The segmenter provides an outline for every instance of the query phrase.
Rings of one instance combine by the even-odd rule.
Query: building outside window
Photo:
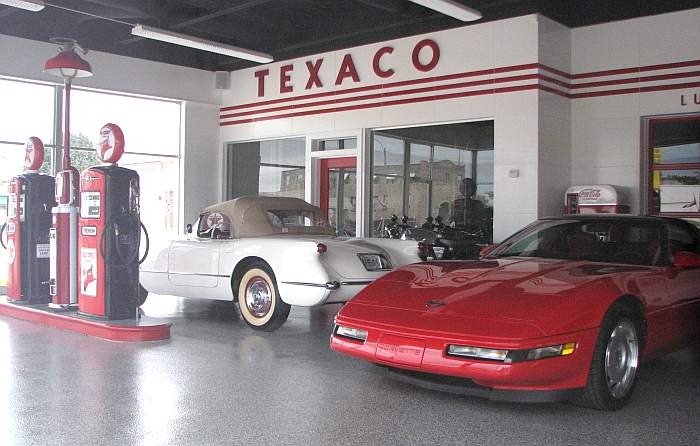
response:
[[[180,102],[93,91],[74,87],[71,98],[71,162],[80,171],[100,163],[95,151],[100,129],[104,124],[111,122],[120,126],[125,133],[125,154],[119,162],[120,166],[135,170],[140,174],[141,190],[141,217],[152,239],[173,237],[178,231],[180,152]],[[61,167],[59,156],[62,146],[60,116],[56,116],[54,110],[59,109],[63,86],[0,78],[0,97],[4,98],[0,111],[0,223],[6,220],[7,184],[12,176],[23,173],[24,147],[30,136],[37,136],[43,141],[46,151],[42,173],[53,175]],[[6,284],[7,268],[0,266],[0,286]],[[6,265],[6,251],[0,249],[0,265]]]
[[[372,139],[372,199],[371,236],[385,236],[384,229],[393,215],[400,218],[405,215],[409,226],[429,225],[433,222],[465,228],[472,232],[483,231],[490,240],[493,221],[493,187],[494,179],[492,125],[490,121],[485,124],[467,123],[374,131]],[[472,181],[477,191],[473,195],[466,197],[462,194],[463,181]]]
[[[305,138],[288,138],[282,139],[227,144],[226,199],[231,199],[243,196],[267,196],[305,198]]]

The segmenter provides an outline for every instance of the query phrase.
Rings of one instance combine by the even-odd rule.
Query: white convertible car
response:
[[[291,305],[311,306],[347,301],[372,281],[395,267],[420,261],[417,242],[387,239],[337,237],[319,208],[296,198],[258,197],[242,197],[205,208],[195,225],[196,230],[189,224],[185,239],[171,241],[141,264],[140,282],[151,293],[222,300],[237,300],[242,317],[253,328],[271,331],[281,326],[287,319]]]

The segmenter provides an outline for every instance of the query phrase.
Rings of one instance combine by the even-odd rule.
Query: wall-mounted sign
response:
[[[690,94],[684,94],[680,95],[680,105],[682,106],[686,106],[690,104],[700,105],[700,93],[696,93],[691,96]]]
[[[436,67],[440,59],[440,49],[437,43],[431,39],[423,39],[414,46],[411,55],[412,66],[419,72],[429,72]],[[394,46],[384,46],[374,53],[371,61],[373,74],[381,78],[391,78],[395,73],[389,57],[394,51]],[[356,62],[348,52],[343,58],[335,78],[335,85],[339,86],[350,83],[358,83],[362,81],[356,67]],[[320,88],[324,86],[320,78],[319,73],[324,62],[324,57],[313,60],[308,60],[304,62],[306,69],[306,80],[304,89]],[[292,84],[292,74],[295,66],[290,64],[279,67],[279,90],[280,94],[293,92],[301,86]],[[266,80],[270,73],[268,68],[254,72],[257,82],[257,97],[263,97],[266,93]]]

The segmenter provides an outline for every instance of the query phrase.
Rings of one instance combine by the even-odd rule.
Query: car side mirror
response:
[[[690,252],[685,251],[681,251],[676,253],[674,259],[674,267],[682,269],[700,268],[700,255]]]
[[[482,257],[486,255],[498,246],[498,244],[491,244],[482,248],[479,253],[479,256]]]
[[[193,229],[192,224],[187,224],[186,227],[186,232],[187,234],[191,234]]]

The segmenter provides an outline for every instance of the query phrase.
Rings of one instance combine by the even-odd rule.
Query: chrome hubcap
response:
[[[635,327],[630,321],[622,321],[615,328],[612,333],[608,342],[605,354],[605,371],[608,388],[613,397],[617,398],[621,398],[627,395],[633,384],[639,360],[639,349],[637,336]]]
[[[267,281],[260,277],[255,277],[249,281],[246,288],[245,303],[249,311],[254,317],[259,318],[265,317],[268,313],[272,304],[272,294]]]

